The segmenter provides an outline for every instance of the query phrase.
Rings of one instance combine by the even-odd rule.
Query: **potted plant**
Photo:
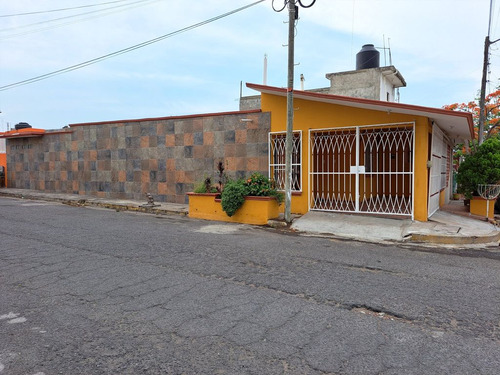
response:
[[[220,188],[221,192],[212,192],[215,188],[209,186],[207,179],[200,186],[199,192],[188,193],[189,199],[189,216],[194,218],[262,225],[267,224],[268,220],[279,216],[279,206],[283,200],[283,194],[275,189],[273,181],[259,173],[255,173],[246,179],[234,180],[229,180]]]

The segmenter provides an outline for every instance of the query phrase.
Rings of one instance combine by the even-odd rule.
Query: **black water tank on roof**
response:
[[[379,51],[375,48],[373,44],[367,44],[363,45],[362,49],[357,53],[356,58],[356,70],[366,69],[373,68],[379,68],[380,55]]]
[[[21,122],[17,124],[16,123],[15,128],[16,130],[28,128],[32,128],[32,126],[25,122]]]

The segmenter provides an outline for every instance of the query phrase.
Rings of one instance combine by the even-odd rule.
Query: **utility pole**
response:
[[[294,116],[293,99],[294,77],[294,49],[295,27],[295,23],[298,18],[298,7],[297,3],[304,8],[311,8],[317,0],[312,0],[309,5],[304,5],[301,0],[284,0],[284,6],[278,11],[274,6],[275,0],[272,1],[274,11],[281,12],[288,5],[289,16],[288,27],[288,73],[287,96],[287,118],[286,131],[285,154],[285,207],[284,218],[287,223],[291,223],[291,212],[292,168],[293,140],[293,120]]]
[[[481,85],[479,104],[478,136],[478,144],[481,145],[484,139],[484,130],[486,118],[485,98],[486,96],[486,87],[488,71],[489,59],[489,49],[491,45],[499,41],[499,39],[492,41],[490,40],[491,22],[491,16],[492,10],[493,0],[490,0],[489,19],[488,30],[488,34],[485,39],[484,51],[483,66]]]
[[[485,121],[486,116],[485,105],[485,97],[487,78],[487,74],[489,62],[489,52],[490,40],[488,35],[485,39],[484,50],[484,55],[482,76],[481,85],[479,105],[478,135],[478,143],[480,146],[483,142],[483,137]]]
[[[292,171],[293,136],[293,119],[294,115],[293,100],[294,74],[294,43],[295,25],[296,11],[295,0],[289,0],[288,4],[289,18],[288,27],[289,25],[288,36],[288,73],[287,96],[287,126],[285,150],[286,159],[285,166],[285,208],[284,216],[286,223],[291,223],[291,193]]]

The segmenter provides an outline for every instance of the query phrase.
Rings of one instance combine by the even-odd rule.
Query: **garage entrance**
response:
[[[400,123],[342,128],[309,130],[310,146],[310,159],[309,163],[310,179],[310,210],[400,215],[413,217],[414,123]]]

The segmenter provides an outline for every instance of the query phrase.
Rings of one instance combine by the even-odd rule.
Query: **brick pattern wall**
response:
[[[49,132],[39,138],[7,139],[7,149],[8,183],[9,187],[122,199],[146,200],[145,193],[151,193],[158,202],[188,203],[186,193],[193,190],[195,184],[210,176],[215,176],[217,163],[223,160],[229,177],[240,178],[257,171],[267,175],[268,167],[268,133],[270,129],[270,114],[253,111],[195,117],[191,116],[135,121],[72,125],[67,132]]]

